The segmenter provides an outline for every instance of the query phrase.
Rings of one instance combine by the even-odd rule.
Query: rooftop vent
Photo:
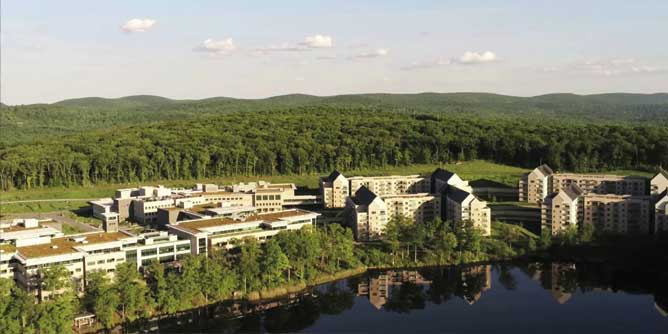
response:
[[[58,246],[56,245],[52,245],[51,248],[54,249],[58,249]]]

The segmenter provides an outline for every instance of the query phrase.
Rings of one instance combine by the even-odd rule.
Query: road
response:
[[[100,198],[71,198],[67,199],[44,199],[28,200],[6,201],[0,201],[0,205],[12,204],[29,203],[51,202],[59,202],[80,201],[89,201],[98,199]]]

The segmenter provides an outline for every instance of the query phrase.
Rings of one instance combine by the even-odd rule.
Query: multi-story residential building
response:
[[[653,199],[649,196],[634,196],[630,195],[598,194],[591,193],[584,195],[584,211],[583,224],[592,224],[597,231],[601,231],[619,233],[633,233],[648,234],[650,225],[650,206]]]
[[[520,178],[518,187],[519,191],[519,201],[524,201],[535,204],[540,204],[544,198],[552,193],[552,179],[554,172],[548,165],[544,164],[525,174]]]
[[[348,178],[350,185],[350,193],[354,193],[363,186],[377,195],[383,197],[389,195],[394,195],[416,193],[426,193],[430,192],[431,186],[431,182],[430,178],[417,175],[400,176],[395,175],[393,176],[377,176],[373,177],[359,176]]]
[[[426,193],[419,193],[415,194],[407,194],[383,196],[382,199],[384,202],[387,209],[387,216],[389,221],[396,217],[405,217],[417,224],[421,224],[438,218],[440,214],[441,202],[441,197],[437,195],[433,195]]]
[[[350,182],[347,178],[337,171],[335,170],[327,177],[320,178],[320,190],[323,203],[325,208],[344,208],[346,204],[346,199],[350,194]]]
[[[227,218],[206,218],[180,222],[168,226],[169,232],[190,241],[192,255],[202,254],[212,249],[229,249],[236,247],[236,241],[249,237],[255,238],[261,242],[271,239],[275,235],[284,230],[297,230],[307,226],[314,226],[318,213],[297,209],[291,209],[277,212],[259,214],[243,220],[235,220]]]
[[[552,192],[557,192],[572,184],[577,184],[584,194],[594,193],[597,194],[605,194],[628,195],[643,196],[648,194],[647,189],[647,179],[643,177],[593,174],[556,173],[553,177],[553,187]]]
[[[650,182],[651,186],[651,195],[656,195],[661,194],[664,190],[668,189],[668,171],[664,170],[665,169],[660,169],[659,173],[652,178]]]
[[[572,184],[557,193],[553,193],[545,198],[541,205],[541,227],[543,231],[549,231],[554,235],[573,226],[577,227],[581,217],[582,192],[576,184]]]
[[[664,189],[663,192],[656,196],[654,208],[654,232],[655,234],[668,232],[668,189]]]
[[[462,179],[455,173],[445,170],[441,168],[437,168],[432,174],[430,179],[431,187],[431,193],[436,194],[442,194],[449,188],[447,187],[453,186],[468,192],[472,192],[472,188],[470,186],[468,182]]]
[[[446,191],[446,212],[445,216],[447,220],[456,223],[464,221],[471,221],[475,227],[481,231],[483,235],[487,236],[491,235],[491,212],[486,201],[482,201],[474,195],[466,191],[450,185]]]
[[[572,184],[577,185],[583,193],[627,195],[642,196],[647,195],[647,179],[643,177],[596,174],[555,173],[546,165],[541,165],[529,173],[523,175],[519,182],[519,200],[531,203],[539,204],[545,197],[558,192]]]
[[[352,227],[356,239],[360,241],[369,241],[381,239],[384,233],[387,224],[389,220],[388,210],[386,205],[382,198],[369,190],[366,186],[363,186],[355,192],[354,196],[347,198],[345,213],[348,225]]]

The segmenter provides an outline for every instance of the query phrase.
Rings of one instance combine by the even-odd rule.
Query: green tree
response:
[[[290,266],[288,257],[282,251],[278,242],[271,240],[265,244],[265,253],[262,259],[262,281],[265,287],[272,287],[283,282],[284,280],[283,274]]]
[[[247,293],[249,290],[258,288],[260,283],[258,279],[260,272],[260,263],[261,249],[256,239],[252,238],[246,238],[240,246],[239,269],[240,274],[243,284],[244,293]]]

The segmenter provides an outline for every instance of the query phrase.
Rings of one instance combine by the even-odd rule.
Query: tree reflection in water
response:
[[[526,284],[526,279],[518,281],[518,272],[539,283],[559,304],[566,304],[575,297],[577,293],[583,294],[594,291],[625,292],[636,294],[653,294],[655,309],[663,316],[668,316],[668,273],[659,268],[646,269],[613,267],[605,264],[579,263],[527,263],[511,265],[505,264],[438,267],[415,270],[397,270],[375,271],[356,277],[323,285],[292,299],[284,299],[281,304],[273,301],[234,303],[221,304],[187,312],[177,317],[166,318],[158,321],[140,321],[130,329],[152,330],[157,327],[161,332],[178,331],[192,331],[224,333],[249,332],[296,332],[309,328],[318,322],[322,315],[340,315],[353,308],[355,303],[364,297],[375,309],[404,314],[424,309],[430,303],[436,305],[459,300],[472,305],[481,299],[486,292],[492,288],[492,267],[496,273],[499,285],[508,291],[518,291],[521,284]],[[230,310],[243,310],[245,316],[236,318],[230,316]]]

